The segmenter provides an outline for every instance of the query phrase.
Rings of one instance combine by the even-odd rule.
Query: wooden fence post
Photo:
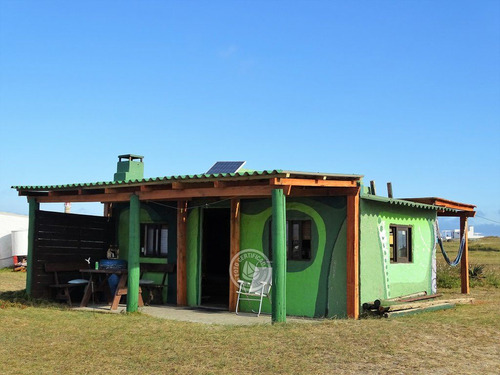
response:
[[[26,287],[26,293],[31,296],[32,292],[32,285],[34,265],[34,255],[33,257],[36,232],[35,224],[36,226],[36,212],[39,208],[39,204],[34,197],[28,198],[29,206],[29,216],[28,239],[28,245],[27,264]]]

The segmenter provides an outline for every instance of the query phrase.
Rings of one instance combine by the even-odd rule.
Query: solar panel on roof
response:
[[[218,161],[205,173],[208,174],[230,173],[235,173],[247,162],[245,161]]]

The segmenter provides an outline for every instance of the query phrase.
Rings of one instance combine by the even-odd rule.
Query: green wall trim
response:
[[[330,318],[347,318],[347,261],[346,257],[347,241],[347,221],[345,218],[335,241],[330,264],[328,285],[327,311],[326,316]]]

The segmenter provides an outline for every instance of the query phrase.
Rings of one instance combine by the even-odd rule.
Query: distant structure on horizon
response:
[[[459,239],[460,239],[460,229],[456,229],[452,230],[445,230],[441,231],[441,237],[446,240]],[[485,236],[480,233],[475,233],[474,230],[474,226],[469,226],[468,234],[468,238],[471,239],[477,239],[482,238]]]

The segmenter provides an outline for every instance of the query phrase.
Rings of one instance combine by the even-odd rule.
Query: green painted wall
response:
[[[140,218],[140,224],[159,223],[163,223],[168,225],[168,254],[167,258],[140,257],[140,263],[175,263],[177,259],[176,250],[176,217],[176,209],[170,207],[176,207],[176,203],[167,202],[163,205],[142,203],[141,201]],[[120,252],[119,258],[128,260],[129,242],[129,209],[128,204],[122,204],[114,207],[114,213],[118,218],[117,235]],[[168,280],[168,287],[164,289],[163,300],[169,303],[175,303],[176,299],[176,281],[175,274],[170,274]],[[155,273],[148,273],[144,276],[158,283],[161,282],[162,275]]]
[[[360,199],[360,303],[368,302],[382,298],[391,298],[426,290],[428,294],[432,294],[432,263],[434,248],[434,224],[436,217],[436,212],[431,210],[405,207],[387,203],[371,201],[367,199]],[[390,263],[389,244],[389,228],[390,224],[407,225],[412,226],[412,239],[413,259],[412,263]]]
[[[346,296],[345,252],[346,234],[344,223],[346,215],[346,201],[344,197],[333,197],[329,198],[305,198],[287,199],[287,220],[311,219],[312,223],[312,256],[310,261],[296,261],[288,260],[287,265],[287,280],[286,291],[287,315],[314,317],[333,316],[345,316]],[[269,256],[269,221],[271,217],[271,200],[267,199],[259,200],[243,200],[241,204],[241,250],[248,249],[256,249]],[[242,302],[241,307],[243,311],[249,311],[256,306],[247,302]],[[264,312],[271,312],[270,304],[267,300],[262,308]]]
[[[400,206],[360,199],[360,303],[371,301],[378,298],[389,298],[424,290],[431,293],[435,211]],[[286,295],[288,315],[315,317],[346,317],[346,197],[325,197],[321,198],[289,198],[286,203],[288,220],[299,220],[310,219],[312,223],[312,259],[307,261],[287,261],[287,276]],[[269,256],[269,222],[272,216],[270,199],[241,200],[241,250],[256,249]],[[203,202],[192,202],[187,221],[187,290],[188,306],[199,306],[201,297],[201,254],[203,211]],[[169,258],[140,258],[140,263],[153,263],[176,262],[176,203],[167,202],[163,205],[141,203],[140,223],[166,223],[169,228]],[[412,225],[413,229],[413,262],[409,264],[390,264],[388,250],[388,233],[390,224]],[[118,245],[120,249],[120,258],[127,260],[129,212],[127,203],[115,207],[115,213],[118,217]],[[169,276],[169,286],[163,298],[170,303],[176,303],[176,274]],[[250,311],[256,308],[255,304],[241,302],[241,311]],[[269,302],[264,301],[263,312],[271,313]],[[159,279],[160,275],[147,275]]]

